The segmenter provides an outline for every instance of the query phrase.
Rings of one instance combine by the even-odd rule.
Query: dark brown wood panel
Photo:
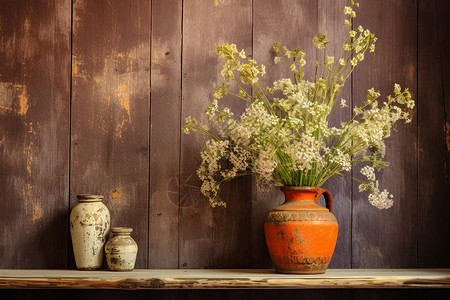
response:
[[[69,171],[68,149],[69,145],[70,65],[70,35],[71,7],[70,0],[62,1],[1,1],[0,6],[0,187],[0,255],[1,259],[0,268],[67,268],[67,254],[68,234],[67,227]]]
[[[179,292],[179,299],[193,300],[200,299],[212,299],[223,300],[246,299],[252,299],[252,295],[253,293],[249,290],[236,290],[229,289],[225,290],[202,290],[188,291],[184,290]]]
[[[335,177],[328,180],[323,187],[329,190],[333,198],[333,213],[337,219],[339,227],[338,238],[335,250],[332,258],[330,262],[329,268],[351,268],[351,204],[352,182],[350,178],[346,177]],[[320,0],[318,3],[318,32],[325,34],[329,42],[325,54],[329,56],[334,56],[336,60],[343,55],[343,46],[347,37],[348,28],[344,26],[344,6],[349,3],[345,0],[334,1]],[[351,117],[351,80],[349,79],[340,94],[338,95],[336,105],[330,116],[329,126],[334,126],[339,128],[341,123],[348,121]],[[340,98],[345,99],[348,107],[339,108]],[[317,61],[323,61],[322,55],[318,52]],[[322,198],[319,202],[324,206],[325,202]]]
[[[251,186],[248,178],[231,182],[223,191],[222,195],[227,202],[227,207],[211,208],[207,199],[200,194],[200,183],[195,171],[200,165],[200,152],[208,138],[204,135],[197,132],[181,136],[181,166],[180,183],[181,181],[179,232],[179,268],[228,268],[249,266],[250,248],[249,243]],[[222,80],[220,73],[223,63],[216,55],[216,47],[222,43],[236,44],[239,49],[245,49],[251,54],[252,28],[252,14],[251,10],[252,0],[242,1],[234,0],[226,1],[218,0],[216,1],[185,1],[183,9],[183,36],[182,121],[190,115],[205,123],[207,119],[203,111],[212,100],[212,96]],[[243,109],[244,103],[225,97],[219,104],[228,107],[237,114]]]
[[[359,289],[361,290],[354,290],[350,291],[351,295],[350,299],[354,299],[356,300],[361,299],[370,300],[383,299],[388,300],[401,299],[408,300],[417,299],[417,290],[409,289],[408,290],[396,289],[382,290],[384,289],[363,289],[365,290]],[[432,296],[434,291],[430,291],[428,299],[437,299]],[[439,299],[441,298],[436,298]]]
[[[184,299],[179,296],[180,291],[178,290],[153,290],[151,291],[147,291],[147,299],[150,300],[173,300]]]
[[[390,166],[378,174],[381,190],[387,188],[394,196],[394,206],[388,210],[380,210],[370,205],[367,199],[368,193],[358,193],[358,184],[354,184],[353,191],[352,268],[417,267],[417,119],[416,109],[412,113],[414,118],[412,123],[404,124],[400,121],[395,127],[390,138],[386,139],[386,161],[390,162]],[[381,102],[389,95],[393,93],[394,84],[398,83],[404,88],[408,87],[413,95],[417,97],[417,1],[404,0],[404,1],[382,0],[384,1],[361,1],[361,6],[357,11],[356,23],[371,30],[379,38],[376,44],[375,52],[366,54],[365,60],[356,67],[353,77],[353,87],[354,105],[361,106],[367,95],[367,90],[373,87],[381,92]],[[361,178],[360,170],[354,169],[354,177]]]
[[[419,180],[418,191],[418,248],[418,267],[444,267],[450,265],[450,219],[448,213],[450,209],[449,159],[450,147],[450,125],[449,121],[450,113],[450,59],[448,53],[450,46],[450,21],[448,17],[450,10],[448,1],[439,0],[435,1],[419,1],[418,38],[418,61],[419,75],[418,80],[418,120],[419,124],[418,163]]]
[[[267,74],[264,78],[262,86],[272,85],[273,82],[282,78],[291,78],[291,72],[288,66],[282,63],[274,65],[273,43],[278,42],[292,50],[298,47],[306,54],[305,78],[310,78],[314,75],[315,51],[311,41],[318,31],[317,12],[317,1],[284,1],[280,2],[272,1],[254,0],[254,7],[253,32],[254,57],[259,63],[265,65]],[[268,192],[257,191],[255,180],[253,183],[251,216],[252,220],[252,246],[251,250],[253,263],[253,267],[263,268],[270,267],[271,263],[265,242],[263,225],[266,214],[284,201],[283,195],[277,187]]]
[[[141,0],[131,1],[74,1],[73,6],[72,104],[71,169],[71,207],[76,203],[76,195],[82,193],[105,194],[105,202],[111,213],[111,226],[125,226],[134,228],[132,235],[139,247],[136,268],[147,268],[148,246],[148,213],[149,137],[150,39],[150,25],[151,17],[149,1]]]
[[[182,2],[177,0],[152,0],[152,39],[151,116],[150,198],[149,209],[149,268],[178,268],[178,222],[179,204],[183,205],[184,199],[180,197],[180,179],[179,175],[180,151],[180,122],[181,100],[181,40]]]
[[[31,300],[29,299],[38,300],[63,300],[67,299],[68,291],[60,290],[0,290],[0,300],[12,300],[10,299],[19,300]]]
[[[137,300],[145,300],[149,299],[148,296],[148,292],[144,291],[132,291],[110,290],[97,290],[94,289],[90,290],[73,290],[68,293],[68,299],[75,299],[94,300],[101,299],[118,300],[122,299]]]
[[[256,290],[252,291],[252,299],[266,300],[273,299],[297,299],[320,300],[324,299],[331,300],[343,300],[350,299],[350,291],[346,290],[332,290],[334,289],[326,290],[316,290],[311,290]]]

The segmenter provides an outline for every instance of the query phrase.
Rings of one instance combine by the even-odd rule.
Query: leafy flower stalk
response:
[[[273,185],[302,186],[321,186],[332,176],[347,176],[352,166],[359,165],[364,179],[351,177],[358,182],[360,191],[370,191],[369,202],[379,209],[388,208],[393,205],[393,196],[386,190],[381,191],[374,170],[389,166],[384,160],[385,150],[384,139],[389,138],[393,126],[398,120],[411,121],[408,110],[413,109],[415,104],[408,89],[403,89],[395,83],[393,93],[383,102],[379,101],[380,93],[373,88],[369,90],[363,107],[354,107],[352,118],[338,127],[330,127],[328,123],[331,112],[338,107],[347,107],[345,99],[338,100],[338,95],[355,67],[364,59],[366,53],[374,51],[377,38],[369,31],[361,26],[352,31],[356,3],[351,0],[351,5],[344,8],[345,24],[349,29],[341,57],[326,56],[325,51],[328,41],[325,35],[319,33],[313,40],[314,45],[324,53],[322,63],[315,61],[316,69],[314,79],[310,81],[304,78],[305,53],[298,48],[291,51],[277,42],[274,46],[275,63],[283,61],[291,70],[292,78],[283,78],[274,82],[272,86],[264,88],[260,85],[260,80],[266,73],[265,67],[246,55],[244,50],[238,51],[235,44],[223,44],[217,48],[217,54],[225,61],[221,73],[224,80],[214,94],[214,99],[204,112],[217,129],[218,135],[212,134],[207,125],[199,125],[194,118],[188,117],[183,129],[186,134],[200,129],[211,136],[201,154],[202,162],[197,173],[202,182],[201,192],[208,197],[212,206],[226,204],[218,195],[222,184],[234,178],[252,174],[256,176],[258,187],[264,190]],[[219,109],[219,102],[226,94],[248,103],[240,117],[235,117],[229,108]]]

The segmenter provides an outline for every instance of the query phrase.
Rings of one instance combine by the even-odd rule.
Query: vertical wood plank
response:
[[[387,188],[394,196],[394,206],[388,210],[381,211],[370,205],[367,199],[368,193],[359,193],[357,183],[353,188],[353,260],[352,267],[357,268],[382,268],[417,267],[417,123],[417,118],[413,111],[414,121],[409,124],[396,124],[391,137],[386,140],[386,161],[390,162],[390,166],[378,175],[382,189]],[[353,77],[353,86],[354,104],[360,107],[366,97],[368,88],[374,87],[381,92],[383,102],[387,95],[393,94],[393,85],[398,82],[403,88],[408,87],[413,95],[417,96],[417,29],[417,1],[401,1],[383,0],[381,1],[360,1],[361,5],[357,12],[356,25],[361,24],[372,31],[378,38],[375,53],[368,54],[363,62],[356,67]],[[354,177],[361,178],[359,170],[354,170]]]
[[[248,266],[250,252],[248,235],[250,224],[250,187],[248,178],[233,181],[224,189],[222,194],[227,203],[227,207],[211,208],[207,199],[201,195],[199,189],[201,184],[197,178],[196,171],[200,164],[200,152],[204,145],[207,137],[198,133],[181,136],[181,181],[179,232],[179,268],[240,268]],[[242,1],[234,0],[218,0],[216,1],[185,1],[183,11],[183,43],[182,120],[191,115],[203,122],[207,120],[203,112],[212,99],[213,94],[222,81],[220,74],[223,63],[216,55],[216,46],[225,42],[236,44],[239,49],[245,48],[249,54],[251,47],[251,0]],[[238,115],[242,110],[244,103],[226,97],[220,104],[229,107]]]
[[[63,268],[67,266],[67,247],[68,177],[70,82],[70,42],[71,8],[70,0],[62,1],[1,1],[0,6],[0,184],[1,189],[0,198],[1,207],[0,214],[0,268]]]
[[[326,182],[323,188],[328,189],[332,195],[333,199],[333,213],[336,217],[339,227],[338,238],[335,250],[332,258],[330,262],[329,268],[351,268],[351,193],[352,183],[350,178],[346,177],[338,177],[334,176]],[[319,32],[327,36],[329,43],[326,49],[326,55],[333,56],[337,59],[343,55],[343,48],[348,30],[344,25],[344,7],[348,2],[344,0],[335,1],[321,0],[318,3],[318,20]],[[341,123],[350,120],[351,116],[351,80],[349,79],[341,92],[338,96],[336,105],[330,116],[329,126],[334,126],[339,128]],[[339,105],[341,98],[345,99],[348,107],[340,108]],[[323,198],[320,203],[324,205]],[[323,58],[316,57],[318,60]]]
[[[292,50],[298,47],[306,54],[305,78],[311,78],[314,73],[315,50],[312,44],[312,40],[318,29],[317,14],[317,1],[298,1],[292,0],[274,1],[254,0],[254,14],[253,27],[254,59],[265,66],[267,74],[264,78],[262,86],[272,85],[273,82],[282,78],[291,78],[290,68],[282,63],[275,65],[273,61],[274,56],[272,49],[276,41]],[[265,218],[269,211],[283,202],[283,194],[275,187],[269,192],[262,192],[257,190],[254,181],[252,195],[252,209],[251,213],[252,223],[252,254],[253,266],[258,268],[271,267],[271,263],[265,242],[263,225]]]
[[[418,164],[419,175],[418,198],[418,227],[418,267],[450,267],[450,219],[448,215],[450,208],[449,156],[450,150],[450,93],[448,89],[450,85],[450,59],[448,54],[450,35],[450,22],[448,16],[450,9],[448,1],[436,0],[438,1],[419,1],[418,34],[419,39],[418,54],[418,116],[419,128],[418,137],[419,141],[418,152],[419,157]]]
[[[132,235],[139,247],[136,268],[146,268],[148,252],[148,159],[150,62],[150,2],[144,0],[122,1],[84,1],[76,0],[73,4],[73,21],[72,94],[72,146],[71,175],[71,207],[76,203],[75,196],[81,193],[96,193],[105,195],[105,202],[111,213],[111,226],[125,226],[134,228]]]
[[[178,209],[180,200],[179,196],[180,180],[179,176],[181,89],[181,36],[182,2],[177,0],[153,0],[152,5],[152,68],[151,86],[152,90],[151,97],[151,138],[150,147],[151,151],[150,166],[149,257],[149,268],[178,268]]]

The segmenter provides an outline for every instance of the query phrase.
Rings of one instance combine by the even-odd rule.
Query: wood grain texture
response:
[[[308,62],[305,68],[305,78],[310,78],[314,73],[315,51],[312,44],[312,40],[318,29],[317,14],[317,1],[302,1],[286,0],[274,2],[270,1],[254,0],[253,35],[254,59],[265,66],[267,74],[262,81],[262,86],[272,85],[273,82],[282,78],[290,78],[291,72],[288,66],[282,63],[274,64],[274,54],[272,50],[274,43],[278,42],[292,50],[298,47],[307,54],[304,59]],[[252,231],[251,235],[252,241],[252,258],[254,267],[270,267],[271,263],[265,242],[263,224],[268,212],[283,202],[283,195],[278,188],[274,188],[268,192],[262,192],[255,189],[257,183],[253,182],[251,219],[252,217]]]
[[[376,175],[380,182],[380,190],[387,188],[394,196],[394,206],[388,210],[381,211],[370,205],[367,199],[368,193],[358,193],[358,184],[354,183],[353,192],[353,225],[352,240],[353,246],[352,268],[379,267],[417,267],[417,157],[417,119],[416,112],[412,111],[413,122],[409,124],[396,124],[390,138],[386,139],[386,154],[385,161],[390,162],[390,166]],[[415,97],[417,92],[417,1],[398,1],[385,0],[381,1],[361,1],[361,7],[357,11],[356,25],[361,24],[379,37],[374,54],[368,53],[364,61],[356,67],[353,77],[353,87],[354,105],[361,106],[367,95],[367,90],[373,87],[381,92],[381,102],[389,95],[393,93],[394,84],[398,83],[404,88],[408,88]],[[362,178],[359,169],[355,168],[353,176],[357,178]]]
[[[450,9],[449,1],[419,1],[419,14],[418,33],[419,39],[418,54],[419,82],[418,91],[418,120],[419,124],[418,141],[418,152],[419,156],[418,165],[419,178],[418,195],[418,230],[418,266],[450,266],[450,220],[448,213],[450,209],[449,159],[450,147],[450,125],[449,121],[450,99],[450,93],[448,88],[450,84],[450,62],[448,54],[450,34],[450,24],[448,16]]]
[[[351,210],[352,182],[350,178],[346,177],[339,177],[335,176],[326,182],[323,188],[329,190],[333,198],[333,214],[335,215],[339,225],[338,239],[334,253],[330,262],[329,268],[351,268],[351,249],[352,245],[351,228],[352,213]],[[343,12],[347,1],[343,0],[336,1],[320,0],[318,3],[318,32],[325,34],[329,42],[326,48],[325,54],[329,56],[334,56],[336,60],[343,55],[343,45],[348,34],[347,27],[344,27],[344,21]],[[348,80],[342,91],[337,97],[337,103],[330,116],[329,126],[334,126],[339,128],[341,123],[350,120],[351,116],[351,80]],[[348,107],[339,108],[341,98],[346,100]],[[317,60],[322,62],[323,58],[317,49]],[[319,203],[325,206],[325,202],[322,197]]]
[[[344,33],[342,25],[344,0],[279,0],[236,0],[180,1],[172,0],[88,1],[84,0],[3,1],[0,6],[0,268],[74,268],[67,217],[78,193],[104,193],[112,218],[112,225],[133,226],[133,235],[139,246],[137,268],[271,268],[271,263],[264,240],[263,221],[268,212],[284,200],[278,188],[266,193],[257,191],[254,179],[247,178],[229,183],[222,192],[228,208],[211,208],[199,191],[200,183],[195,173],[206,136],[196,133],[186,136],[180,132],[185,117],[191,115],[205,122],[203,111],[221,80],[220,73],[223,63],[216,55],[216,46],[224,42],[235,43],[267,68],[263,86],[289,74],[289,68],[273,64],[272,46],[276,40],[291,48],[300,47],[307,55],[306,77],[311,78],[318,55],[311,42],[317,32],[327,33],[329,40],[328,53],[340,48]],[[368,89],[375,86],[384,97],[393,92],[394,82],[409,87],[417,101],[412,124],[398,124],[389,141],[387,159],[392,164],[379,175],[381,185],[394,194],[395,206],[388,211],[379,211],[367,202],[367,194],[358,193],[358,185],[341,178],[333,178],[324,186],[333,194],[335,211],[340,227],[337,247],[329,268],[450,267],[449,169],[450,159],[450,106],[449,4],[444,0],[362,0],[355,20],[370,29],[379,37],[375,53],[367,55],[340,96],[360,106]],[[351,108],[333,112],[330,124],[334,125],[351,115]],[[244,104],[227,97],[219,105],[231,107],[238,115]],[[0,297],[32,298],[32,292],[9,291]],[[178,292],[157,294],[162,298],[179,298]],[[233,298],[236,293],[211,293],[219,298]],[[249,298],[266,297],[276,294],[250,293]],[[329,294],[295,294],[304,297],[325,297]],[[357,298],[362,294],[344,293],[335,296]],[[61,294],[39,293],[36,298],[54,297]],[[386,294],[364,293],[375,298]],[[421,298],[421,293],[411,293],[412,297]],[[209,294],[193,293],[185,297]]]
[[[122,289],[126,290],[143,289],[270,289],[330,289],[371,288],[450,288],[450,269],[368,269],[362,270],[336,269],[328,270],[326,274],[314,275],[279,274],[267,269],[194,269],[188,270],[176,269],[174,270],[136,270],[128,272],[88,271],[58,270],[0,270],[0,289],[29,288],[76,289]]]
[[[111,226],[125,226],[134,228],[132,236],[139,246],[136,267],[147,267],[148,223],[148,200],[149,136],[150,36],[150,3],[144,0],[128,1],[74,1],[73,9],[72,102],[71,207],[76,203],[76,194],[88,193],[105,195],[105,203],[111,213]]]
[[[179,175],[180,153],[180,122],[181,100],[181,38],[182,2],[176,0],[170,1],[152,1],[152,40],[151,115],[150,168],[149,239],[149,256],[148,260],[150,268],[178,268],[178,222],[179,204],[184,201],[180,197],[180,179]]]
[[[207,199],[200,194],[200,183],[195,171],[201,163],[200,152],[208,138],[199,132],[181,136],[181,172],[180,176],[181,190],[179,229],[179,268],[226,268],[242,266],[248,266],[249,262],[250,200],[251,187],[248,179],[237,180],[224,187],[221,195],[227,202],[227,207],[211,208]],[[251,1],[184,1],[183,13],[182,116],[182,123],[187,116],[192,116],[201,122],[207,122],[204,110],[212,100],[212,96],[222,81],[220,74],[223,63],[216,54],[216,47],[225,42],[236,44],[239,49],[251,50]],[[228,107],[238,115],[243,109],[245,102],[225,97],[220,103],[221,107]]]
[[[70,1],[1,1],[0,6],[0,192],[0,266],[4,268],[36,268],[43,267],[62,268],[67,267],[67,247],[68,233],[67,228],[69,159],[68,158],[69,136],[70,76],[70,26],[71,8]]]

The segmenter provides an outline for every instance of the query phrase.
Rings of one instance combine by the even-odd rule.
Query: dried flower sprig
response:
[[[369,202],[380,209],[392,207],[394,197],[386,190],[380,191],[374,170],[389,165],[383,160],[385,152],[384,139],[390,136],[392,127],[398,120],[411,121],[408,110],[414,108],[414,102],[409,91],[395,84],[393,94],[383,103],[379,102],[380,93],[372,89],[368,90],[367,98],[362,107],[354,107],[352,119],[338,127],[328,127],[329,116],[346,81],[354,69],[364,58],[366,51],[373,52],[377,38],[370,31],[360,26],[355,30],[349,29],[342,57],[337,58],[323,55],[323,63],[316,62],[314,81],[305,80],[302,68],[306,63],[305,54],[298,48],[292,51],[276,42],[273,49],[276,55],[275,64],[283,60],[292,71],[293,79],[285,78],[275,81],[271,87],[263,88],[258,81],[266,72],[265,67],[246,55],[244,50],[238,51],[236,45],[223,44],[217,48],[217,54],[225,61],[221,74],[225,80],[215,92],[213,101],[205,110],[208,119],[216,125],[219,134],[214,136],[206,125],[199,125],[195,119],[188,117],[183,129],[185,133],[198,130],[208,133],[212,138],[201,153],[202,161],[197,173],[202,182],[201,192],[208,197],[212,206],[226,204],[219,196],[220,187],[225,182],[237,177],[252,174],[256,175],[258,188],[266,189],[272,185],[307,186],[321,186],[332,176],[347,176],[353,164],[363,165],[361,172],[365,179],[353,178],[360,183],[360,191],[370,190]],[[225,95],[231,95],[248,103],[243,113],[236,119],[229,108],[219,109],[219,101]],[[356,14],[353,8],[359,5],[351,0],[351,5],[345,8],[345,25],[351,28]],[[324,50],[328,43],[326,36],[319,33],[312,41],[319,50]],[[346,101],[341,98],[339,106],[346,107]],[[232,91],[232,85],[237,89]]]

